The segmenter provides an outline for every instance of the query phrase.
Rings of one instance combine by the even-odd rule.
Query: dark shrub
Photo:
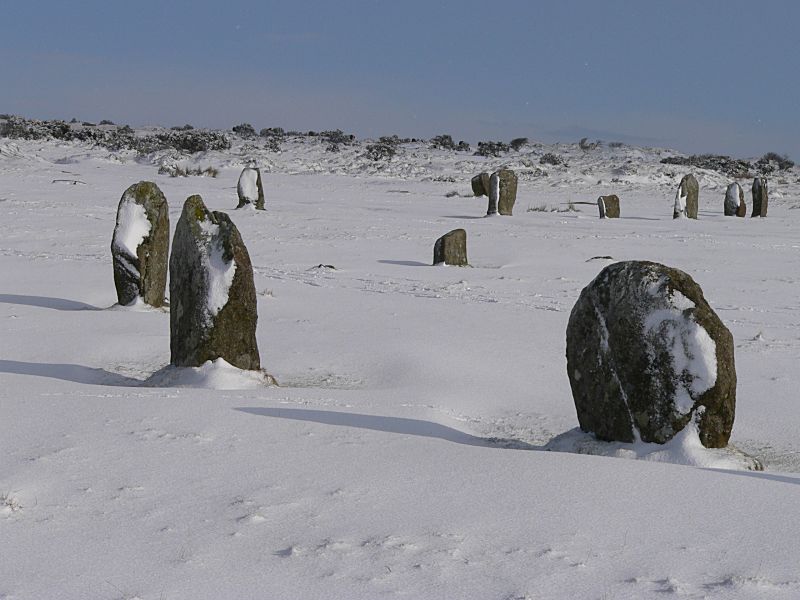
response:
[[[256,137],[256,132],[254,128],[251,124],[247,123],[242,123],[232,128],[232,131],[241,137],[245,138],[249,138]]]
[[[513,150],[518,151],[529,142],[528,137],[519,137],[521,138],[516,138],[511,141],[509,145]]]
[[[540,157],[539,162],[540,164],[545,165],[545,164],[554,166],[561,165],[567,166],[562,157],[553,153],[546,153]]]
[[[473,155],[489,157],[499,157],[503,153],[508,152],[509,148],[509,145],[502,142],[497,142],[487,141],[487,142],[478,142],[478,149]]]

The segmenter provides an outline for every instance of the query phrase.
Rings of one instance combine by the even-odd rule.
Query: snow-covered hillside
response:
[[[72,142],[0,140],[0,321],[0,598],[215,599],[223,598],[372,599],[385,597],[498,599],[555,598],[797,598],[800,594],[800,525],[794,514],[800,500],[800,304],[800,187],[797,169],[771,175],[768,218],[722,217],[728,175],[694,170],[700,185],[700,220],[672,219],[676,186],[689,169],[659,161],[676,153],[659,149],[528,145],[495,159],[430,148],[425,143],[403,143],[392,160],[370,160],[360,142],[330,153],[317,137],[287,137],[277,152],[234,136],[231,150],[188,155],[163,150],[145,156]],[[581,290],[611,261],[649,259],[689,272],[735,338],[738,387],[732,446],[763,463],[764,472],[740,470],[747,463],[737,452],[706,451],[684,435],[668,448],[599,443],[579,431],[566,372],[565,333],[569,313]],[[280,385],[271,387],[220,362],[189,373],[169,368],[169,315],[165,311],[116,307],[110,248],[119,198],[131,183],[155,181],[169,200],[173,229],[187,196],[200,193],[210,210],[226,210],[240,230],[253,262],[258,296],[260,361]],[[487,200],[471,197],[470,176],[505,165],[519,173],[519,189],[513,217],[485,217]],[[466,229],[470,268],[431,266],[434,241],[456,227]],[[262,168],[267,211],[235,210],[239,172],[250,163]],[[600,220],[592,203],[603,193],[621,198],[621,219]],[[169,177],[175,166],[219,169],[218,177]],[[545,152],[562,156],[567,166],[539,164]],[[741,180],[750,207],[749,180]]]

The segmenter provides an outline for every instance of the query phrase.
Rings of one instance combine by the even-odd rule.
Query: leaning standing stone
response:
[[[684,216],[694,219],[698,219],[698,210],[699,186],[697,181],[693,174],[688,174],[682,178],[676,194],[675,204],[673,217],[678,218]]]
[[[496,173],[499,179],[499,185],[497,207],[499,215],[512,216],[514,203],[516,199],[518,178],[514,171],[510,169],[499,169]]]
[[[700,441],[706,447],[715,448],[727,446],[734,419],[736,388],[733,337],[706,301],[698,284],[686,273],[657,263],[642,261],[630,261],[609,265],[583,290],[571,313],[567,329],[567,365],[569,379],[581,429],[608,441],[665,443],[690,424],[697,425]]]
[[[600,219],[609,218],[620,218],[620,204],[618,196],[614,195],[607,195],[605,196],[600,196],[597,201],[599,212]]]
[[[751,217],[767,217],[768,199],[768,190],[767,179],[764,177],[756,177],[753,182],[752,189],[753,207]]]
[[[146,303],[154,307],[161,307],[164,303],[167,274],[167,260],[169,248],[169,218],[166,198],[156,184],[151,182],[140,182],[129,187],[124,193],[119,203],[111,246],[115,284],[119,305],[128,305],[140,298]]]
[[[237,190],[239,201],[237,208],[241,208],[247,205],[254,205],[256,209],[265,210],[264,199],[264,193],[261,178],[260,169],[249,167],[243,169],[238,182]]]
[[[434,265],[441,264],[457,266],[468,266],[466,246],[466,231],[463,229],[455,229],[444,235],[435,242],[433,263]]]
[[[255,370],[260,369],[260,359],[256,342],[257,304],[252,267],[247,250],[235,225],[225,213],[208,211],[199,195],[187,198],[175,231],[170,261],[171,335],[170,339],[171,363],[177,366],[197,367],[210,360],[221,358],[240,369]]]
[[[724,216],[735,216],[744,217],[746,214],[746,205],[744,199],[744,194],[742,188],[737,182],[733,182],[727,187],[724,205]]]

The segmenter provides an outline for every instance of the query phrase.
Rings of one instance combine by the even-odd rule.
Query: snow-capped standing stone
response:
[[[571,313],[567,329],[567,365],[569,379],[581,429],[608,441],[665,443],[691,423],[696,427],[704,447],[715,448],[727,446],[734,418],[736,389],[733,336],[705,300],[700,286],[686,273],[657,263],[642,261],[630,261],[609,265],[583,290]]]
[[[169,224],[168,205],[164,195],[155,183],[142,181],[129,187],[123,194],[119,203],[111,247],[115,287],[119,305],[129,305],[141,300],[155,308],[164,305],[167,274],[167,264],[169,248]]]
[[[746,205],[742,188],[737,182],[733,182],[727,187],[724,205],[724,216],[731,216],[746,217]]]
[[[620,204],[618,196],[614,195],[607,195],[605,196],[600,196],[597,201],[599,212],[599,216],[601,219],[610,218],[620,218]]]
[[[753,182],[752,187],[752,199],[753,205],[751,218],[756,216],[763,217],[767,217],[768,201],[768,185],[766,177],[756,177]]]
[[[187,199],[176,227],[169,266],[171,307],[170,316],[170,337],[171,363],[176,366],[197,367],[210,360],[221,358],[240,369],[255,370],[260,369],[260,359],[256,342],[257,302],[250,257],[237,228],[226,213],[208,211],[199,195],[194,195]]]
[[[497,172],[490,175],[489,181],[488,196],[489,199],[487,211],[487,216],[490,216],[498,214],[498,205],[500,193],[500,178]]]
[[[694,174],[688,174],[682,178],[677,190],[674,209],[673,218],[687,217],[694,219],[698,219],[699,191],[699,186]]]
[[[433,262],[434,265],[441,264],[457,266],[468,266],[466,242],[466,231],[463,229],[456,229],[449,232],[440,238],[435,242]]]
[[[252,167],[247,167],[242,170],[238,181],[237,190],[239,202],[236,209],[249,205],[253,205],[256,209],[265,210],[265,201],[260,169]]]

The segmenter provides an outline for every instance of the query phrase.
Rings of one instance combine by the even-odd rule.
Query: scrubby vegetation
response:
[[[594,142],[589,142],[587,137],[583,137],[579,142],[579,147],[584,151],[590,151],[595,149],[601,146],[603,144],[599,139]]]
[[[755,165],[759,172],[766,175],[772,173],[777,170],[782,171],[786,171],[792,168],[795,163],[785,155],[780,155],[774,152],[768,152],[761,157],[755,164]]]
[[[503,142],[486,141],[486,142],[478,142],[478,150],[473,154],[477,156],[494,157],[499,157],[501,154],[509,151],[509,145]]]
[[[734,159],[729,156],[709,154],[693,155],[686,157],[681,157],[677,156],[664,158],[659,162],[666,164],[688,166],[716,171],[737,178],[748,177],[752,176],[751,172],[753,165],[748,161],[741,159]]]
[[[519,137],[521,138],[516,138],[512,140],[509,144],[510,148],[518,152],[521,148],[529,143],[528,137]]]
[[[367,145],[365,149],[364,156],[369,159],[374,161],[389,160],[396,155],[398,148],[402,141],[397,135],[379,137],[378,141]]]
[[[198,167],[194,168],[190,167],[182,167],[178,165],[162,165],[157,172],[160,174],[166,174],[172,177],[206,176],[215,178],[218,176],[219,172],[217,168],[210,166],[202,168]]]
[[[456,144],[453,139],[449,134],[444,134],[433,137],[430,141],[430,149],[440,149],[456,151],[470,151],[470,145],[464,141],[460,141]]]
[[[318,134],[327,144],[326,150],[330,152],[336,152],[340,151],[342,145],[347,145],[352,144],[355,140],[357,136],[350,134],[346,134],[340,129],[324,131]],[[315,132],[309,132],[310,137]]]
[[[562,165],[566,166],[564,159],[559,155],[552,153],[546,153],[539,158],[539,164],[546,165],[550,165],[555,166]]]
[[[256,132],[254,128],[251,124],[247,123],[243,123],[233,127],[232,131],[241,137],[246,138],[252,138],[257,136]]]

